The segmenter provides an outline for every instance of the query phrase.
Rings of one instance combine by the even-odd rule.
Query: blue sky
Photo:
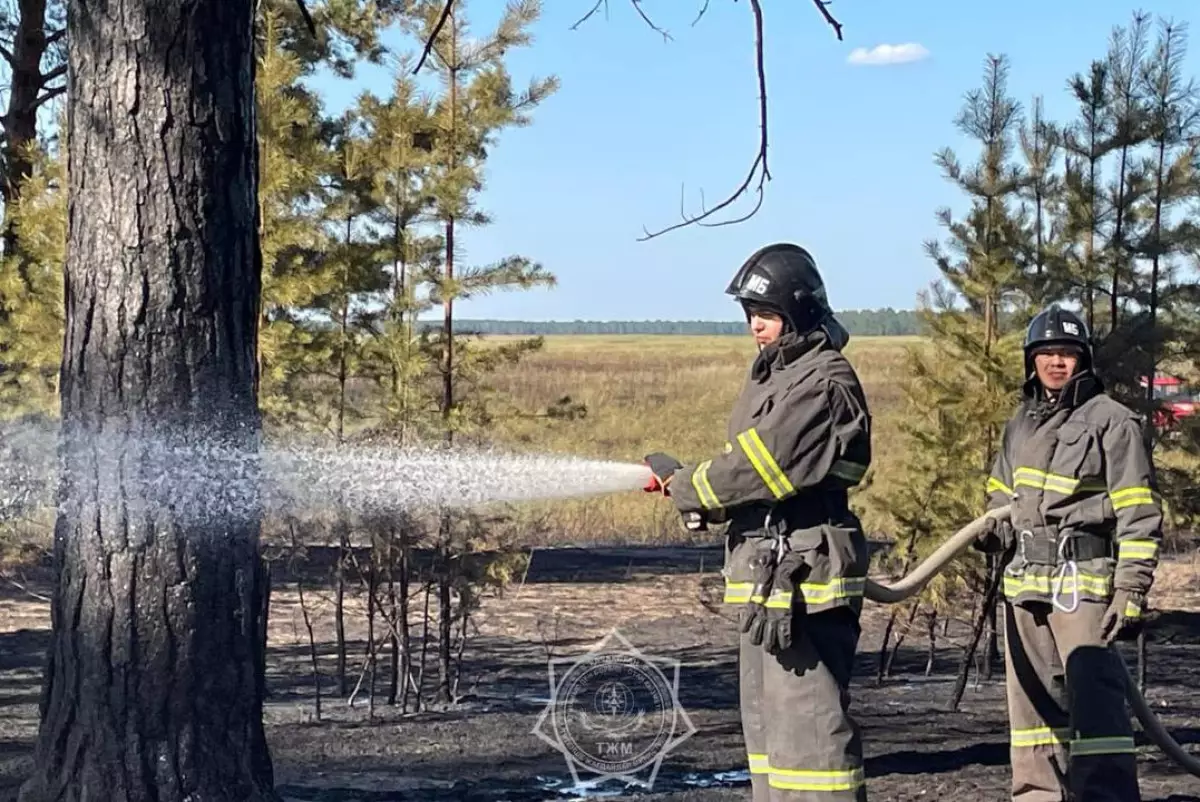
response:
[[[969,161],[975,152],[952,125],[965,93],[979,85],[987,53],[1006,53],[1011,59],[1010,90],[1027,110],[1035,93],[1043,95],[1048,115],[1060,121],[1074,115],[1065,81],[1105,53],[1112,27],[1126,24],[1139,6],[1105,0],[1012,0],[990,3],[955,0],[844,0],[830,6],[845,26],[840,43],[809,1],[765,0],[771,173],[762,210],[748,222],[715,228],[689,227],[640,243],[643,224],[652,230],[679,221],[680,185],[686,185],[688,210],[698,210],[701,188],[711,204],[740,182],[754,156],[758,133],[752,14],[746,1],[711,0],[707,16],[691,27],[702,0],[643,0],[645,11],[674,37],[670,43],[644,25],[629,0],[608,0],[609,15],[597,14],[575,31],[569,29],[594,0],[547,0],[532,46],[511,54],[509,64],[518,84],[535,75],[558,74],[562,88],[537,109],[531,127],[504,131],[490,160],[481,204],[495,217],[493,225],[461,234],[469,261],[483,264],[514,253],[542,262],[560,281],[555,289],[497,294],[456,305],[461,316],[537,320],[608,319],[739,319],[739,313],[722,290],[746,256],[771,240],[793,240],[814,252],[835,308],[910,307],[937,274],[921,243],[942,234],[933,215],[939,206],[962,209],[964,202],[934,166],[933,152],[948,145]],[[330,111],[346,106],[364,88],[385,95],[389,81],[386,68],[363,68],[353,81],[318,80]],[[916,44],[928,53],[917,61],[869,66],[847,62],[852,50]],[[1200,16],[1196,0],[1160,0],[1140,9],[1190,23]],[[487,31],[498,14],[499,2],[476,0],[467,7],[475,31]],[[1187,59],[1190,71],[1200,76],[1200,42],[1193,43]]]

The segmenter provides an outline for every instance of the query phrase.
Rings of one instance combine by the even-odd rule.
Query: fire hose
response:
[[[1006,505],[990,511],[965,526],[948,539],[927,558],[901,579],[893,583],[885,584],[868,579],[866,583],[865,596],[869,600],[887,604],[895,604],[916,594],[957,556],[967,549],[983,531],[989,518],[1008,519],[1011,507]],[[1108,645],[1123,673],[1129,702],[1136,718],[1151,741],[1179,766],[1193,776],[1200,777],[1200,758],[1188,752],[1177,742],[1151,709],[1141,693],[1115,643]]]

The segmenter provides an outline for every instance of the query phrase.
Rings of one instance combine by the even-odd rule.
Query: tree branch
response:
[[[592,8],[582,17],[570,26],[570,30],[576,30],[583,23],[592,17],[600,8],[604,7],[607,17],[607,0],[596,0],[596,1]]]
[[[37,99],[36,105],[40,107],[41,106],[58,96],[62,95],[66,90],[66,86],[59,86],[51,89]]]
[[[66,74],[67,66],[65,63],[58,66],[46,73],[41,78],[41,86],[44,87],[56,79]]]
[[[645,234],[637,241],[646,241],[668,232],[694,224],[709,227],[733,224],[747,220],[762,207],[764,184],[771,179],[767,158],[768,143],[767,94],[764,60],[763,17],[760,0],[749,0],[754,15],[755,29],[756,68],[759,91],[759,109],[760,137],[758,151],[749,171],[741,184],[724,200],[713,208],[702,211],[699,215],[689,216],[683,210],[681,197],[681,213],[682,221],[652,233],[643,227]],[[758,179],[755,191],[758,197],[753,209],[743,216],[718,223],[705,223],[708,218],[730,205],[748,191],[757,175]]]
[[[647,15],[641,5],[642,0],[631,0],[632,5],[645,23],[653,30],[662,35],[665,41],[670,41],[671,37],[668,32],[657,26]]]
[[[832,27],[836,36],[839,41],[843,41],[842,30],[842,25],[831,13],[828,9],[833,0],[813,0],[813,2],[824,18],[827,23]]]
[[[637,241],[645,241],[692,224],[704,227],[715,227],[739,223],[749,219],[761,208],[764,198],[764,186],[771,178],[767,156],[768,142],[767,95],[764,61],[763,15],[760,0],[749,0],[755,21],[755,56],[759,93],[759,109],[760,137],[758,150],[750,169],[741,184],[723,201],[710,209],[706,209],[702,197],[700,214],[691,217],[683,211],[683,200],[681,196],[681,222],[652,232],[643,227],[644,235]],[[718,222],[706,222],[711,216],[727,207],[752,190],[757,196],[754,206],[750,211],[739,217]],[[842,25],[831,13],[828,8],[833,0],[813,0],[814,4],[831,27],[839,41],[843,40]],[[709,0],[705,0],[693,24],[697,24],[708,10]]]
[[[66,34],[66,28],[64,27],[49,34],[46,38],[46,46],[49,47],[53,45],[59,40],[64,38]]]
[[[0,55],[11,67],[14,63],[14,57],[10,50],[0,43]]]
[[[438,19],[433,29],[424,46],[422,54],[413,70],[414,75],[418,73],[433,49],[437,38],[453,10],[455,0],[446,0]]]
[[[317,28],[313,19],[305,3],[305,0],[296,0],[298,6],[302,17],[310,33],[314,39],[318,38]]]

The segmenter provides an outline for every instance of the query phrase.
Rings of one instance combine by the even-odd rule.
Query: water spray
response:
[[[85,455],[79,462],[94,478],[86,482],[106,502],[119,503],[125,492],[133,489],[143,498],[168,508],[179,523],[236,525],[275,510],[296,514],[340,509],[358,515],[380,515],[478,507],[485,504],[582,497],[641,489],[652,476],[645,464],[542,454],[515,454],[492,449],[403,448],[379,445],[342,445],[304,444],[268,445],[252,450],[180,437],[145,437],[99,434],[74,445]],[[19,425],[0,430],[0,521],[19,515],[21,511],[52,499],[60,471],[57,431],[45,426]]]

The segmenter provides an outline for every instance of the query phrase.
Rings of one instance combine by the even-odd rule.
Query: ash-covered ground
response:
[[[588,796],[643,797],[654,802],[711,802],[749,798],[739,717],[734,623],[719,603],[721,555],[716,548],[538,549],[523,582],[484,603],[469,634],[457,703],[404,714],[386,703],[387,678],[377,677],[374,710],[368,715],[368,688],[360,688],[353,707],[335,693],[330,589],[305,586],[319,644],[324,697],[321,722],[315,721],[308,637],[293,583],[277,582],[272,601],[266,720],[280,794],[286,800],[437,802],[441,800],[564,800]],[[1008,800],[1009,767],[1002,669],[988,682],[971,681],[958,711],[946,709],[967,628],[962,620],[936,628],[938,648],[931,675],[926,678],[927,639],[923,626],[909,634],[888,679],[876,684],[876,657],[888,608],[868,603],[852,699],[866,742],[869,797],[875,800]],[[575,786],[563,755],[533,733],[549,697],[548,659],[580,657],[614,629],[646,656],[680,660],[678,700],[697,731],[665,758],[650,789]],[[44,576],[0,590],[0,800],[12,800],[31,763],[42,665],[50,624],[47,604],[29,594],[49,594]],[[1157,611],[1150,633],[1147,697],[1179,741],[1192,751],[1200,738],[1200,588],[1191,562],[1165,562],[1152,601]],[[1143,799],[1148,800],[1200,800],[1200,780],[1185,775],[1139,734]],[[365,605],[356,597],[347,607],[350,684],[358,680],[365,653]],[[437,673],[431,652],[426,672]]]

